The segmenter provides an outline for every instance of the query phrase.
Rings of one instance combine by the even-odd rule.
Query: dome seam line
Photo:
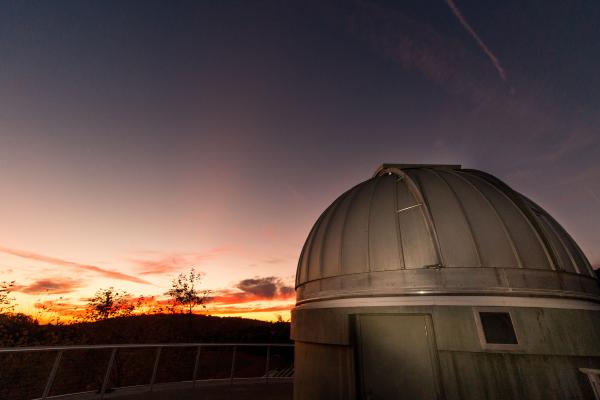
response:
[[[483,267],[483,261],[481,255],[481,250],[479,244],[476,239],[471,222],[467,214],[464,206],[459,197],[454,189],[444,177],[436,171],[432,169],[426,171],[429,171],[440,180],[444,183],[456,201],[465,221],[469,231],[470,235],[477,257],[479,263],[479,267]]]
[[[406,262],[404,252],[404,247],[402,243],[403,236],[402,235],[400,223],[400,215],[398,211],[399,206],[398,201],[398,186],[403,179],[394,179],[394,214],[396,233],[396,244],[398,255],[401,261],[401,269],[406,269]]]
[[[537,241],[540,245],[549,263],[550,269],[557,271],[557,263],[554,256],[549,247],[549,245],[541,236],[540,228],[535,225],[537,225],[534,220],[534,216],[531,216],[532,211],[524,205],[519,205],[517,199],[515,199],[511,189],[506,184],[494,177],[489,178],[487,174],[480,171],[473,171],[473,175],[477,177],[488,184],[510,202],[517,211],[525,220],[532,231]]]
[[[489,198],[472,182],[464,176],[453,171],[447,171],[451,174],[464,182],[471,187],[474,191],[478,193],[481,197],[491,209],[494,214],[501,225],[504,233],[510,246],[516,261],[519,267],[523,269],[523,263],[519,254],[516,247],[514,240],[511,235],[505,222],[501,217],[497,209]]]

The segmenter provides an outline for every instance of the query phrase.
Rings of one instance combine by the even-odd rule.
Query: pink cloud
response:
[[[153,275],[168,274],[180,271],[213,259],[220,255],[233,251],[233,247],[229,246],[221,246],[202,252],[161,254],[161,253],[155,254],[154,258],[150,259],[143,259],[137,258],[128,260],[137,266],[141,275]]]
[[[58,258],[39,254],[27,251],[3,247],[0,247],[0,252],[31,260],[39,261],[55,265],[67,267],[75,269],[84,270],[95,272],[103,276],[115,279],[145,284],[152,284],[147,281],[134,276],[106,269],[92,265],[79,263]]]
[[[34,282],[28,285],[15,285],[13,288],[14,291],[29,294],[38,294],[42,293],[51,294],[63,294],[70,293],[83,286],[81,281],[67,278],[48,278],[34,281]]]

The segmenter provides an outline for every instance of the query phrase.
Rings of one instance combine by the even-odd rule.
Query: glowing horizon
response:
[[[22,312],[44,322],[52,321],[59,317],[64,321],[71,321],[83,315],[87,300],[96,290],[111,287],[129,292],[133,304],[141,298],[145,299],[141,308],[133,314],[152,312],[151,306],[163,305],[166,313],[169,298],[165,293],[170,286],[170,281],[180,273],[186,272],[193,266],[187,266],[191,258],[201,265],[206,261],[218,262],[219,257],[234,250],[225,248],[217,248],[201,254],[189,253],[168,256],[159,260],[149,259],[130,261],[138,269],[130,274],[86,263],[81,263],[19,249],[0,247],[0,261],[15,264],[16,258],[40,267],[44,264],[62,267],[77,273],[96,275],[93,283],[105,285],[96,287],[91,284],[65,274],[55,274],[52,278],[18,281],[18,274],[10,273],[2,276],[13,278],[5,281],[15,281],[12,292],[16,304],[15,312]],[[254,276],[240,281],[228,287],[208,287],[204,281],[199,289],[210,291],[205,307],[197,306],[193,313],[218,316],[236,316],[273,321],[281,318],[288,321],[295,297],[292,282],[273,276],[262,277]],[[209,278],[208,282],[222,282],[217,278]],[[192,267],[202,272],[202,268],[196,265]],[[138,277],[134,276],[137,271]]]

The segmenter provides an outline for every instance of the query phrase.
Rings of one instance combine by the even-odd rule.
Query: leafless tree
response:
[[[105,289],[99,289],[94,296],[88,299],[86,314],[87,318],[94,321],[100,320],[104,320],[115,317],[124,316],[130,316],[137,306],[131,301],[131,295],[125,291],[116,290],[112,287]]]
[[[201,305],[206,308],[205,303],[210,292],[211,291],[198,289],[204,275],[202,272],[197,272],[193,267],[186,273],[180,273],[177,278],[173,279],[171,287],[165,294],[171,297],[175,306],[179,305],[187,310],[188,314],[192,314],[195,307]]]
[[[14,301],[15,299],[10,295],[14,286],[15,282],[14,281],[10,282],[0,282],[0,314],[11,313],[14,309],[15,306]]]

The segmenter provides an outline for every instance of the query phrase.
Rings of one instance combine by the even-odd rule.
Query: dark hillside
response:
[[[130,317],[116,318],[98,322],[77,324],[75,327],[80,329],[90,344],[111,343],[163,343],[186,342],[255,342],[259,343],[274,342],[290,342],[289,335],[289,323],[281,322],[274,323],[249,319],[230,317],[217,317],[197,315],[164,315],[146,315]]]
[[[64,325],[41,325],[29,317],[21,314],[0,316],[0,347],[53,345],[93,344],[158,343],[194,342],[253,342],[264,343],[268,342],[289,343],[290,325],[286,322],[270,322],[232,317],[219,317],[196,315],[191,316],[176,314],[145,315],[115,318],[102,321],[77,323]]]
[[[0,347],[60,345],[198,343],[289,343],[290,324],[283,322],[274,323],[248,319],[181,315],[148,315],[114,318],[100,321],[62,325],[40,325],[28,316],[16,314],[12,315],[0,315]],[[260,346],[209,346],[205,346],[201,352],[197,346],[165,347],[160,349],[160,362],[156,364],[158,347],[119,348],[114,354],[114,363],[110,368],[109,388],[148,384],[153,376],[153,365],[156,365],[156,382],[173,382],[191,380],[197,363],[197,379],[226,379],[232,377],[262,377],[268,372],[275,373],[288,370],[293,362],[293,348],[285,346]],[[33,351],[0,353],[0,399],[22,400],[40,397],[49,373],[59,353],[55,350]],[[64,351],[50,395],[99,390],[105,377],[111,349],[70,349]],[[235,356],[235,371],[232,366]]]

